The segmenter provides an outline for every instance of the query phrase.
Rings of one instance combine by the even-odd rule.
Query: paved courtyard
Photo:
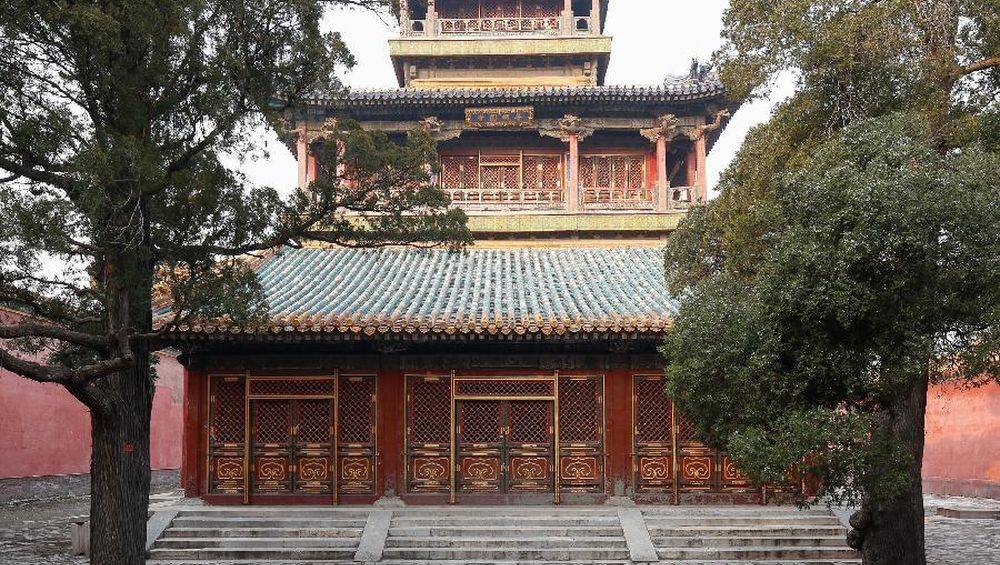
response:
[[[84,557],[70,556],[69,531],[73,518],[87,514],[89,501],[87,497],[76,497],[42,502],[15,504],[0,506],[0,563],[14,565],[63,565],[88,563]],[[1000,563],[1000,520],[979,520],[946,518],[935,515],[934,510],[939,505],[966,508],[1000,508],[1000,501],[952,497],[929,497],[925,498],[928,511],[926,526],[928,563],[935,565],[959,565]],[[154,494],[151,503],[153,509],[166,507],[176,502],[182,494],[177,491],[163,491]]]

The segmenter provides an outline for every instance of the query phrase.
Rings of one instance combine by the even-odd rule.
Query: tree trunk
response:
[[[148,334],[152,328],[152,264],[148,254],[149,228],[144,202],[140,202],[141,222],[137,228],[124,220],[120,224],[130,228],[123,233],[140,233],[141,245],[125,248],[104,264],[108,327],[116,338],[109,354],[113,357],[130,357],[134,360],[130,369],[109,375],[96,383],[101,401],[96,410],[92,406],[91,515],[91,565],[140,565],[144,563],[150,484],[150,429],[152,405],[155,389],[149,342],[145,339],[130,336]]]
[[[150,387],[148,355],[145,362],[138,359],[134,368],[112,376],[118,383],[106,388],[113,402],[112,414],[92,413],[91,508],[91,565],[142,565],[145,561],[146,526],[150,486],[150,447],[149,443],[152,391]]]
[[[893,498],[885,500],[872,499],[864,503],[861,510],[851,517],[850,523],[854,529],[849,536],[850,545],[861,550],[863,563],[867,565],[925,565],[924,511],[922,493],[921,473],[924,443],[924,421],[929,377],[925,373],[916,379],[888,410],[885,427],[895,440],[905,445],[909,459],[906,463],[907,481]]]

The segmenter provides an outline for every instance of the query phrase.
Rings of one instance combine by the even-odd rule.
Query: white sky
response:
[[[722,14],[728,4],[727,0],[699,0],[692,2],[677,0],[611,0],[605,33],[613,37],[613,50],[606,80],[607,84],[652,84],[661,82],[667,74],[686,74],[693,56],[705,60],[719,47]],[[323,23],[326,29],[340,32],[357,59],[357,66],[342,77],[346,85],[353,87],[397,87],[388,53],[387,40],[398,33],[395,24],[387,14],[380,16],[366,11],[337,9],[330,12]],[[791,84],[782,84],[771,99],[746,105],[737,112],[707,159],[709,187],[714,188],[720,173],[731,161],[750,128],[767,119],[775,102],[790,92]],[[277,139],[273,132],[266,132],[262,139],[271,153],[267,158],[237,164],[252,181],[290,192],[297,184],[297,169],[293,156]]]

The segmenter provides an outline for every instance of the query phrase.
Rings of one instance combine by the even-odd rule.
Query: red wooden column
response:
[[[566,209],[570,212],[576,212],[580,211],[579,162],[579,134],[574,132],[568,133],[569,155],[569,160],[568,167],[569,177],[567,190]]]
[[[706,163],[707,145],[705,133],[701,133],[695,141],[695,150],[696,172],[695,184],[697,197],[697,200],[702,203],[707,202],[707,178]]]
[[[304,190],[308,185],[309,181],[308,174],[309,159],[305,128],[303,125],[299,132],[296,149],[297,150],[298,182],[299,188]]]
[[[197,366],[192,366],[190,360],[184,370],[184,390],[182,452],[181,485],[187,497],[199,497],[202,493],[202,478],[205,474],[204,463],[206,455],[203,448],[205,444],[202,433],[203,427],[208,425],[205,394],[206,382],[204,375],[204,370]]]
[[[606,473],[606,496],[628,496],[633,491],[632,478],[632,411],[631,376],[628,370],[614,369],[606,373],[606,395],[605,404],[607,468]]]
[[[405,482],[404,469],[404,421],[405,401],[404,380],[397,357],[383,357],[377,379],[377,419],[376,496],[398,496],[402,493]]]
[[[666,212],[669,207],[669,180],[667,177],[667,163],[668,141],[663,135],[659,135],[656,141],[656,163],[657,177],[655,203],[657,212]]]

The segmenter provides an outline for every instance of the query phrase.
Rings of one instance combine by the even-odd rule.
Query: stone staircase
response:
[[[382,563],[397,565],[437,564],[550,563],[628,564],[629,552],[616,509],[600,507],[596,508],[566,507],[412,508],[396,510],[391,522]]]
[[[691,561],[729,563],[752,562],[756,564],[767,563],[794,563],[823,564],[860,563],[858,553],[846,545],[846,530],[837,518],[825,509],[803,510],[787,507],[736,506],[732,507],[643,507],[643,514],[649,534],[659,557],[665,563],[682,563]]]
[[[644,506],[634,510],[603,506],[579,507],[523,506],[467,507],[453,506],[382,509],[367,507],[189,507],[180,509],[149,551],[149,560],[163,564],[282,563],[318,562],[328,564],[368,563],[376,561],[388,565],[537,565],[546,564],[627,565],[642,557],[664,564],[800,564],[827,565],[860,563],[857,554],[845,545],[845,530],[836,517],[824,510],[799,511],[788,507],[698,507]]]
[[[274,560],[317,561],[352,564],[369,514],[369,509],[357,508],[286,507],[194,507],[180,510],[149,552],[149,560],[185,563],[254,562]]]

